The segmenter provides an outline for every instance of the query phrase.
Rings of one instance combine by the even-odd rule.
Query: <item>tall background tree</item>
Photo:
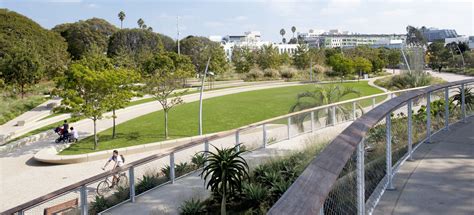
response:
[[[298,39],[299,38],[295,37],[296,27],[294,26],[291,27],[292,35],[293,33],[291,40],[290,38],[289,44],[296,44],[298,43]]]
[[[393,49],[392,51],[391,49],[388,55],[388,64],[393,70],[393,72],[395,72],[395,68],[398,66],[401,61],[401,54],[399,50]]]
[[[293,64],[299,69],[304,69],[309,67],[310,61],[310,57],[308,51],[308,47],[304,44],[299,44],[295,52],[292,56],[293,60]]]
[[[219,74],[227,71],[229,67],[225,53],[219,43],[211,41],[207,38],[203,37],[192,36],[188,36],[180,41],[181,54],[187,55],[192,61],[196,69],[196,74],[202,73],[205,69],[207,62],[208,58],[211,57],[211,60],[209,66],[209,71]]]
[[[120,21],[120,29],[124,28],[123,27],[123,22],[126,16],[125,12],[121,11],[120,11],[118,15],[118,17]]]
[[[426,53],[428,62],[428,64],[432,69],[437,70],[441,72],[443,68],[447,66],[450,56],[449,50],[444,46],[444,42],[434,42],[429,45]]]
[[[67,44],[61,36],[54,32],[46,30],[29,18],[7,9],[0,9],[0,76],[4,81],[5,86],[15,84],[6,80],[2,77],[5,73],[5,68],[12,65],[8,65],[15,62],[15,59],[10,59],[6,56],[14,57],[13,56],[18,54],[19,50],[24,50],[28,52],[23,54],[31,56],[29,58],[36,62],[39,68],[43,68],[43,72],[39,74],[38,78],[41,79],[45,78],[52,79],[53,77],[60,76],[66,69],[70,59],[67,50]]]
[[[143,23],[145,23],[143,19],[141,18],[140,17],[137,21],[137,23],[140,29],[143,29],[145,24]]]
[[[286,41],[284,37],[284,36],[286,33],[286,32],[283,28],[280,30],[280,34],[282,37],[282,42],[285,43],[286,43]]]
[[[232,52],[232,62],[237,73],[247,73],[254,67],[255,63],[255,53],[247,47],[235,47]]]
[[[114,26],[105,20],[97,18],[93,18],[83,21],[79,21],[75,23],[62,24],[55,26],[52,30],[59,33],[66,40],[68,44],[68,51],[73,59],[79,59],[83,57],[88,51],[96,47],[101,54],[107,52],[107,49],[110,36],[119,30]]]
[[[262,46],[260,50],[258,50],[257,55],[257,63],[262,70],[269,68],[273,69],[277,69],[281,64],[281,60],[280,55],[277,49],[277,48],[270,44],[271,45],[266,45]]]
[[[331,66],[334,73],[341,78],[341,81],[345,78],[353,73],[354,71],[353,61],[349,58],[345,57],[341,54],[335,54],[328,59],[328,65],[330,65]]]
[[[370,61],[365,58],[361,57],[356,57],[355,59],[354,57],[353,63],[355,71],[358,72],[358,76],[359,78],[363,75],[362,74],[371,72],[372,68],[372,65]]]
[[[409,26],[406,27],[407,35],[406,43],[409,45],[414,46],[425,46],[427,45],[427,41],[425,37],[423,35],[422,31],[419,31],[421,30],[417,28],[409,25]]]

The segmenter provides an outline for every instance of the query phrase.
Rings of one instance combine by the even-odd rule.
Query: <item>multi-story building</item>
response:
[[[440,41],[444,41],[447,38],[455,38],[459,37],[459,36],[455,30],[451,29],[443,29],[429,28],[427,29],[422,31],[423,36],[425,37],[428,42]]]
[[[291,55],[296,51],[298,44],[282,44],[274,43],[267,41],[262,41],[260,32],[256,31],[252,31],[250,32],[245,32],[244,35],[228,35],[223,37],[217,36],[210,36],[209,39],[216,42],[220,42],[222,47],[223,48],[227,58],[230,61],[232,57],[232,53],[235,47],[245,47],[249,48],[253,50],[259,50],[262,46],[267,45],[271,45],[277,49],[280,54],[287,53]]]
[[[474,36],[469,36],[469,47],[470,49],[474,49]]]
[[[338,47],[345,48],[349,48],[361,45],[366,45],[374,47],[378,47],[399,48],[404,41],[407,36],[400,34],[360,34],[350,33],[346,31],[340,31],[336,29],[334,30],[330,30],[326,32],[322,31],[313,32],[303,33],[298,33],[298,37],[303,40],[307,43],[309,47],[316,47],[314,48],[322,47],[333,48]]]

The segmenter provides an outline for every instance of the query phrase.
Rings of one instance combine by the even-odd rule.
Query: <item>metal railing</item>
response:
[[[375,108],[376,104],[411,90],[422,89],[420,88],[396,91],[367,96],[335,103],[296,112],[263,121],[231,130],[222,132],[212,135],[205,135],[195,140],[180,144],[177,146],[127,164],[120,168],[96,175],[22,204],[1,213],[4,214],[35,214],[42,213],[45,209],[72,199],[78,199],[79,204],[76,209],[82,214],[87,214],[93,207],[90,202],[96,202],[98,198],[108,198],[115,193],[104,196],[98,196],[95,192],[98,183],[111,176],[119,173],[126,174],[128,178],[127,186],[119,191],[127,197],[115,203],[121,204],[125,202],[135,202],[137,196],[141,195],[145,192],[139,187],[144,176],[154,176],[161,182],[154,185],[157,187],[174,182],[178,177],[196,170],[196,168],[190,168],[184,172],[178,172],[178,164],[182,164],[191,160],[192,156],[199,152],[213,150],[209,148],[209,144],[231,147],[237,145],[239,151],[242,146],[249,151],[266,147],[276,142],[287,140],[299,135],[316,131],[325,128],[352,121],[363,115],[363,113]],[[167,176],[165,172],[165,168],[170,169]],[[344,107],[347,111],[341,111]],[[96,213],[101,211],[93,211]]]
[[[466,117],[474,115],[473,104],[467,108],[465,92],[467,88],[474,89],[474,79],[468,79],[425,88],[409,92],[385,102],[357,119],[331,142],[309,165],[277,202],[273,205],[268,214],[371,214],[379,201],[385,190],[395,189],[393,182],[393,177],[406,160],[412,159],[412,153],[423,143],[430,143],[433,135],[443,130],[448,130],[450,125],[454,123],[465,121]]]

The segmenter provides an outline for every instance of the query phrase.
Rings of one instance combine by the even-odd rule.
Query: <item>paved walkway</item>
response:
[[[422,144],[414,154],[414,161],[406,161],[394,178],[396,191],[386,191],[373,214],[409,214],[426,215],[438,214],[442,215],[449,214],[474,214],[474,117],[468,118],[468,123],[458,123],[452,126],[449,131],[442,131],[433,138],[433,144]]]

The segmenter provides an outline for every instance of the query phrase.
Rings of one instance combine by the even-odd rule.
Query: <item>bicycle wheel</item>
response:
[[[96,191],[98,195],[102,196],[110,191],[110,186],[108,182],[107,181],[103,181],[99,183],[97,187]]]
[[[128,186],[128,179],[126,175],[124,174],[120,174],[120,176],[118,178],[117,184],[118,186],[123,188]]]

